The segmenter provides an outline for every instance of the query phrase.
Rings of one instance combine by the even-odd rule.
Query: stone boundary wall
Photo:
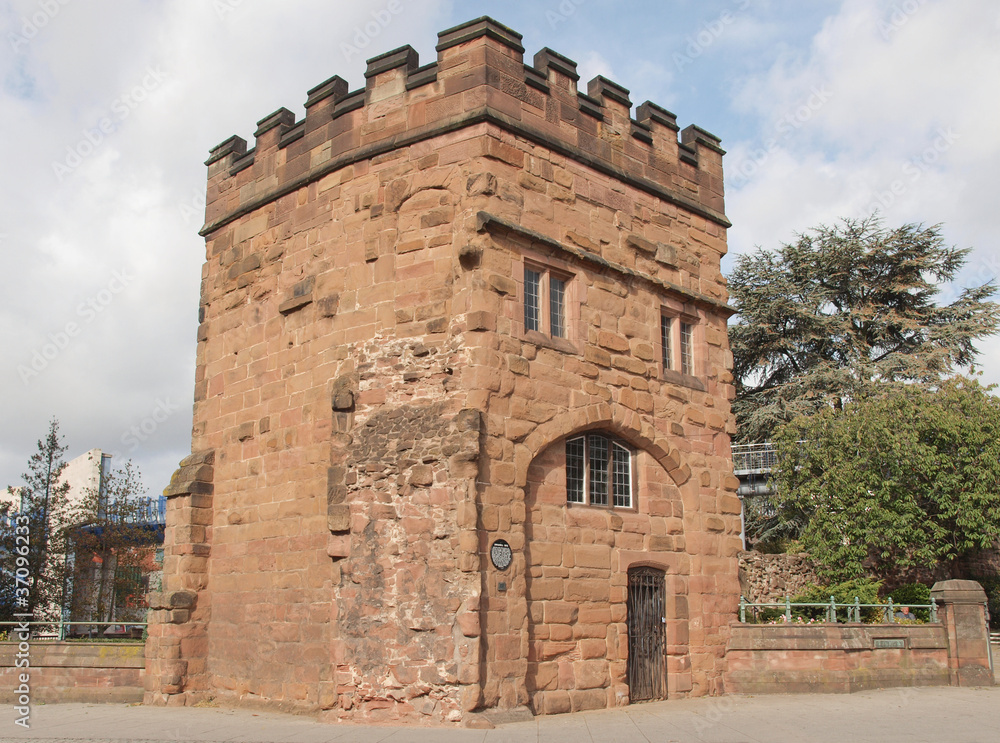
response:
[[[936,583],[931,594],[939,606],[937,623],[905,625],[894,624],[872,625],[860,624],[756,625],[733,622],[726,657],[725,689],[729,693],[749,694],[772,693],[841,693],[880,688],[939,685],[970,686],[993,685],[993,676],[985,611],[985,593],[974,581],[950,580]]]
[[[831,624],[794,626],[780,625],[746,625],[734,622],[727,656],[728,670],[726,685],[727,692],[745,694],[778,693],[842,693],[889,687],[949,685],[947,632],[942,625],[895,625]],[[883,648],[874,646],[877,639],[894,645],[902,641],[904,648]]]
[[[755,551],[744,551],[739,554],[739,577],[741,593],[749,602],[773,602],[783,600],[786,595],[793,597],[808,586],[820,582],[813,563],[808,553],[790,554],[768,554]]]
[[[14,668],[18,647],[17,642],[0,642],[0,703],[13,703],[20,673],[30,673],[29,687],[32,704],[39,703],[72,702],[136,703],[143,701],[144,667],[145,663],[143,643],[60,643],[39,641],[30,643],[30,669]]]

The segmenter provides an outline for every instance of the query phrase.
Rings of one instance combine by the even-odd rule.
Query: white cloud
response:
[[[962,282],[970,283],[984,276],[983,267],[997,265],[992,197],[1000,156],[1000,136],[994,123],[1000,111],[1000,48],[996,27],[982,23],[984,4],[976,1],[915,0],[887,3],[846,0],[838,13],[827,20],[805,54],[788,52],[764,74],[747,79],[734,104],[760,122],[759,135],[752,141],[731,143],[727,161],[728,213],[736,226],[730,232],[730,248],[739,253],[759,244],[772,247],[817,223],[861,216],[878,207],[890,225],[907,222],[944,223],[946,239],[958,245],[976,247]],[[991,381],[1000,381],[1000,348],[986,343],[981,361]]]
[[[152,493],[158,492],[189,448],[197,308],[204,240],[197,235],[204,209],[205,160],[209,148],[235,133],[251,140],[256,121],[283,104],[301,116],[307,89],[338,73],[360,88],[366,58],[409,42],[431,55],[440,20],[440,3],[399,0],[389,12],[387,0],[346,4],[313,0],[268,4],[228,0],[198,3],[167,0],[158,3],[106,4],[67,2],[24,42],[14,44],[41,5],[17,1],[0,12],[0,134],[6,143],[4,171],[18,177],[0,180],[0,248],[6,277],[0,323],[2,348],[0,409],[5,425],[0,435],[0,476],[14,485],[50,416],[59,418],[73,454],[95,447],[137,458]],[[138,438],[131,432],[148,430],[156,410],[156,428]]]
[[[15,43],[41,6],[37,0],[0,3],[0,134],[6,144],[0,191],[0,252],[5,280],[0,315],[0,418],[0,486],[14,484],[50,415],[59,417],[73,454],[99,446],[137,457],[152,492],[158,492],[189,445],[198,292],[205,242],[196,234],[203,217],[206,151],[234,133],[250,140],[257,120],[283,105],[301,116],[307,89],[337,73],[360,88],[366,58],[409,42],[431,62],[437,31],[484,11],[444,0],[398,0],[400,12],[387,14],[389,0],[343,3],[315,0],[267,3],[232,0],[95,3],[67,0],[23,43]],[[696,33],[709,11],[672,5],[579,3],[572,22],[550,28],[543,7],[515,4],[497,12],[538,44],[566,51],[579,60],[583,84],[599,73],[631,89],[636,103],[649,97],[722,136],[746,121],[757,122],[757,137],[726,142],[731,246],[738,251],[792,237],[790,232],[846,214],[902,177],[905,187],[885,211],[889,221],[944,221],[951,241],[978,247],[970,277],[997,266],[993,220],[1000,141],[994,129],[1000,110],[1000,48],[996,10],[981,0],[919,0],[919,10],[886,34],[877,24],[891,15],[893,2],[848,1],[805,41],[794,13],[760,0],[750,3],[690,67],[677,71],[672,44],[658,44],[659,28]],[[937,130],[950,127],[961,136],[911,181],[902,168],[932,145]],[[177,407],[132,452],[122,439],[156,412],[160,400]],[[771,139],[777,140],[743,183],[733,183],[733,175]],[[36,376],[23,383],[17,368],[31,365],[33,354],[53,351]],[[65,349],[56,348],[69,322],[80,327]],[[132,277],[120,291],[110,292],[116,270]],[[832,93],[821,105],[807,106],[824,84]],[[728,100],[730,79],[743,74],[736,100]],[[1000,343],[983,352],[1000,370]],[[640,46],[628,41],[637,28],[651,29]],[[609,34],[609,13],[624,32]],[[52,163],[71,168],[60,180]],[[759,74],[761,58],[777,61]],[[84,309],[91,300],[102,306],[91,314]],[[739,10],[742,0],[717,5]]]

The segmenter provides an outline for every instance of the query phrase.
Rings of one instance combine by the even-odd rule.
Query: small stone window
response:
[[[681,321],[680,324],[680,364],[682,373],[690,375],[694,375],[693,348],[693,324]]]
[[[567,334],[567,316],[566,299],[569,277],[555,272],[545,267],[525,264],[524,271],[524,331],[535,331],[554,338],[565,338]]]
[[[695,324],[685,319],[664,314],[661,317],[660,339],[661,343],[661,358],[664,371],[677,371],[686,375],[692,376],[696,374],[694,358],[694,348]]]
[[[619,440],[601,433],[590,433],[566,440],[566,482],[567,502],[607,507],[633,508],[632,450]]]

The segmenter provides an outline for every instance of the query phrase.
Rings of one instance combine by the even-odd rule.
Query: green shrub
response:
[[[921,583],[910,583],[898,586],[890,591],[883,591],[883,602],[887,604],[890,596],[895,606],[930,603],[930,587]],[[912,612],[917,620],[927,622],[930,618],[928,609],[917,609]]]
[[[824,586],[813,585],[805,589],[792,598],[792,602],[828,604],[832,595],[837,604],[853,604],[856,597],[861,604],[871,604],[878,603],[878,593],[883,582],[865,578],[858,578]],[[818,607],[793,609],[793,615],[801,615],[806,618],[821,619],[825,618],[825,609]],[[861,618],[863,622],[873,622],[879,618],[879,609],[862,609]],[[838,620],[847,621],[847,609],[838,609]]]
[[[990,628],[994,631],[1000,630],[1000,577],[995,576],[974,576],[973,579],[980,583],[986,594],[990,616]]]

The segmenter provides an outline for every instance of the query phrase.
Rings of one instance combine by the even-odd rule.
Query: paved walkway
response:
[[[218,708],[161,708],[123,705],[65,704],[37,705],[32,711],[29,731],[14,725],[15,713],[8,705],[0,709],[0,741],[149,743],[166,741],[264,743],[520,743],[524,742],[565,743],[709,742],[714,743],[895,743],[995,743],[1000,740],[1000,687],[972,689],[944,688],[901,689],[843,695],[801,695],[689,699],[639,705],[617,710],[543,717],[486,730],[323,724],[308,717]]]

